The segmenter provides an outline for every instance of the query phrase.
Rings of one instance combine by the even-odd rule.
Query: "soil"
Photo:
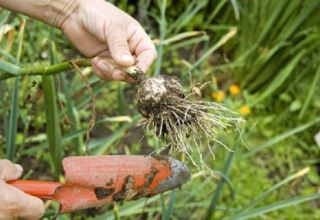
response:
[[[129,191],[130,193],[133,189],[134,185],[134,179],[132,175],[128,175],[125,179],[124,183],[123,183],[121,191],[113,195],[113,198],[112,196],[113,201],[122,201],[128,199],[129,195]]]
[[[177,79],[167,76],[158,76],[154,77],[147,78],[141,82],[140,86],[137,92],[137,107],[139,112],[146,118],[155,117],[157,118],[161,113],[168,111],[167,106],[166,108],[166,103],[173,102],[172,97],[184,98],[184,95],[182,91],[182,86]]]
[[[171,108],[169,106],[179,107],[179,100],[183,100],[185,96],[182,90],[182,86],[178,80],[174,77],[166,76],[158,76],[147,78],[141,82],[140,86],[137,92],[137,107],[139,112],[147,119],[151,120],[151,124],[156,128],[156,136],[163,136],[169,132],[169,129],[164,121],[166,119],[169,121],[173,121],[176,125],[177,119],[174,114],[180,115],[182,119],[183,117],[180,112],[175,111]]]
[[[99,200],[104,199],[108,196],[114,193],[115,189],[114,188],[110,188],[97,187],[94,191],[96,195],[96,198]]]
[[[148,196],[149,190],[149,188],[158,172],[160,171],[153,167],[151,167],[151,169],[150,173],[144,175],[146,180],[142,188],[136,189],[135,187],[135,183],[134,178],[132,175],[128,175],[125,179],[120,192],[115,193],[112,197],[113,201],[133,200],[136,200],[146,196]],[[98,199],[98,194],[97,197]]]
[[[143,187],[138,194],[137,194],[131,199],[136,200],[146,196],[148,193],[149,188],[152,183],[154,179],[154,178],[159,171],[159,170],[155,169],[157,168],[151,167],[151,171],[150,173],[145,175],[146,181]]]

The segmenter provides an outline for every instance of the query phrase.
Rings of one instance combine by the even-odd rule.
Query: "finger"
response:
[[[144,72],[146,72],[153,62],[157,56],[157,53],[154,45],[151,39],[140,25],[135,23],[131,23],[128,27],[128,35],[130,36],[129,41],[129,45],[131,50],[137,57],[137,63],[136,65]]]
[[[121,27],[116,27],[118,28],[110,28],[108,29],[112,30],[105,34],[107,37],[107,43],[112,57],[117,65],[124,67],[126,67],[134,65],[134,60],[131,54],[129,46],[127,40],[126,30],[125,29]]]
[[[1,206],[0,211],[7,214],[9,216],[19,217],[30,220],[39,219],[43,214],[45,210],[44,205],[41,199],[31,196],[23,192],[16,188],[1,181],[0,186],[1,190],[0,191],[2,196],[1,196],[0,200],[2,205]]]
[[[104,80],[115,80],[120,81],[133,82],[133,79],[127,74],[120,70],[116,68],[106,60],[102,58],[97,57],[92,60],[92,65],[95,72],[98,77]]]
[[[109,49],[107,49],[102,51],[98,53],[97,53],[95,57],[100,57],[107,58],[111,59],[111,55]]]
[[[147,72],[150,67],[154,61],[156,59],[157,55],[156,51],[150,50],[146,50],[139,54],[139,56],[137,58],[137,62],[136,66],[143,72]]]
[[[10,161],[6,159],[2,159],[4,160],[0,160],[0,179],[1,179],[5,181],[13,180],[18,178],[22,175],[23,169],[20,165],[16,164],[14,164]]]

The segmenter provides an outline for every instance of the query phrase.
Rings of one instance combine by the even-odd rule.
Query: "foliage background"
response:
[[[234,149],[232,153],[217,147],[215,160],[205,151],[203,156],[212,169],[199,171],[189,163],[194,178],[180,189],[149,199],[122,203],[71,214],[59,215],[58,219],[245,219],[320,219],[319,199],[320,147],[315,141],[315,134],[320,131],[320,53],[320,2],[316,0],[305,1],[297,0],[268,1],[256,0],[218,0],[214,1],[204,0],[156,1],[144,0],[129,2],[120,0],[113,3],[138,19],[156,43],[159,55],[149,74],[166,74],[179,76],[187,90],[208,81],[212,83],[201,92],[204,99],[221,102],[244,117],[247,121],[242,130],[243,137],[250,150],[245,148],[235,132],[231,130],[219,138]],[[23,165],[25,170],[23,178],[52,180],[63,179],[59,174],[60,157],[68,155],[82,155],[86,133],[92,113],[92,97],[81,77],[74,71],[67,71],[51,77],[31,76],[1,80],[0,137],[0,158],[8,158]],[[141,140],[144,131],[135,125],[138,119],[134,101],[135,86],[120,82],[100,82],[90,68],[83,68],[95,95],[96,123],[91,133],[90,154],[147,154],[159,148],[158,143],[149,135]],[[44,66],[81,56],[58,30],[54,30],[40,22],[20,15],[1,10],[0,19],[0,59],[21,66]],[[45,218],[52,216],[58,205],[49,202]],[[230,92],[230,85],[237,85],[240,89],[239,93]],[[1,62],[1,74],[7,71]],[[184,156],[176,155],[179,159],[184,160]],[[193,80],[191,86],[189,74]]]

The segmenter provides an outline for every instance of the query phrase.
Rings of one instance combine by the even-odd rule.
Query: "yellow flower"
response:
[[[240,89],[238,85],[234,84],[233,84],[229,86],[229,91],[231,95],[235,96],[239,94],[240,93]]]
[[[251,110],[249,106],[247,105],[242,106],[239,110],[240,114],[244,116],[248,115],[249,113],[250,115]]]
[[[220,91],[214,92],[211,94],[213,99],[217,102],[222,102],[225,96],[225,93],[223,91],[219,90]]]

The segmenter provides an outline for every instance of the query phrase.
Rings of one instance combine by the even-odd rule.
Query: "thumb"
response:
[[[23,219],[33,220],[38,219],[44,214],[45,210],[44,204],[40,198],[34,197],[23,192],[13,186],[9,185],[4,182],[0,181],[0,196],[1,194],[0,203],[1,203],[0,210],[0,219],[16,219],[21,216]]]
[[[116,28],[113,28],[115,29],[109,28],[112,30],[108,33],[106,33],[108,46],[112,57],[116,64],[123,67],[127,67],[133,65],[134,65],[134,59],[130,51],[128,43],[126,36],[126,30],[123,28],[118,28],[120,27]]]
[[[23,170],[21,166],[17,164],[14,164],[10,161],[6,159],[2,159],[4,160],[0,160],[0,179],[4,180],[5,181],[13,180],[19,178],[22,174]]]

